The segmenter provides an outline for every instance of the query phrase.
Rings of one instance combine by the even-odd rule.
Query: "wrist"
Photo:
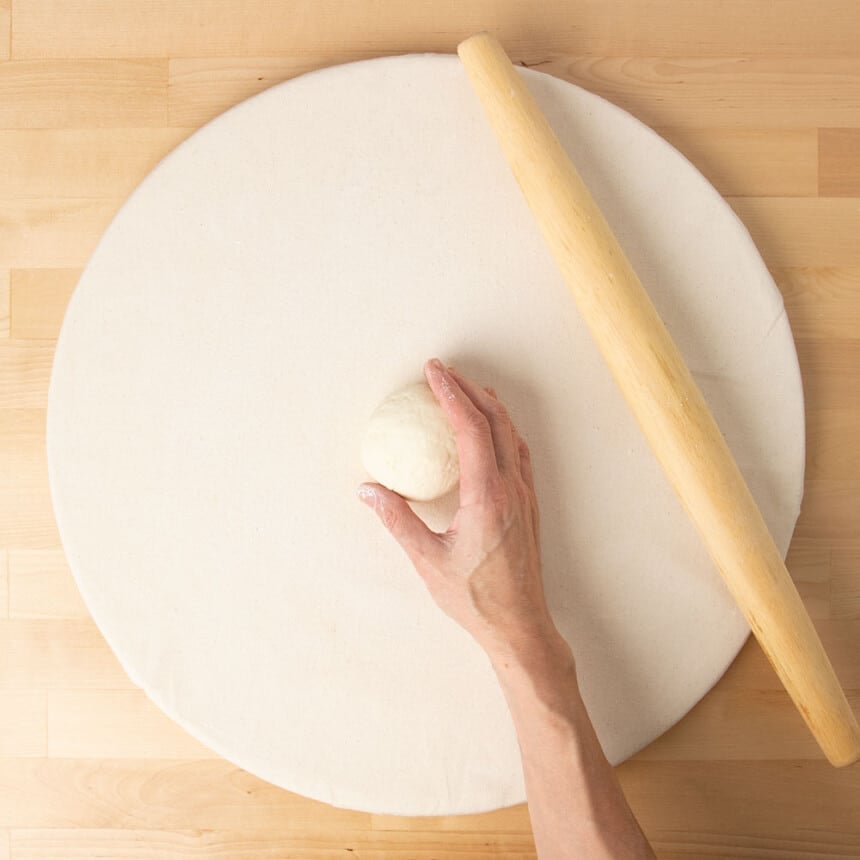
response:
[[[586,742],[594,733],[578,684],[575,661],[571,648],[554,626],[552,632],[524,647],[507,652],[499,651],[491,654],[491,661],[518,732],[525,731],[528,735],[550,731],[555,736],[563,736],[578,744]]]
[[[544,628],[508,638],[504,643],[486,650],[492,665],[506,693],[523,686],[533,693],[547,688],[556,689],[576,684],[576,671],[575,660],[571,649],[553,623]]]

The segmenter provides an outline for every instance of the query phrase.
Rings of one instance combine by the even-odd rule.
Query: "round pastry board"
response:
[[[89,610],[130,676],[159,707],[217,752],[277,785],[338,805],[388,814],[446,814],[483,811],[525,799],[515,733],[488,660],[467,635],[437,609],[401,551],[357,499],[360,433],[375,404],[397,386],[419,379],[423,360],[435,354],[498,391],[533,450],[541,509],[544,574],[552,612],[576,654],[584,697],[610,760],[621,762],[674,724],[720,677],[749,632],[632,420],[573,305],[455,57],[426,55],[381,59],[330,68],[286,82],[240,104],[187,139],[148,176],[106,231],[70,303],[58,345],[49,396],[48,449],[52,493],[63,544]],[[697,378],[782,550],[786,550],[799,509],[804,456],[802,393],[794,346],[779,294],[742,224],[711,186],[676,150],[628,114],[577,86],[524,69],[524,78],[586,180]],[[420,508],[433,527],[445,528],[455,499]]]

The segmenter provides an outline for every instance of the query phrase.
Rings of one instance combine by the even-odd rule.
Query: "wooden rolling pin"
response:
[[[587,325],[641,429],[763,649],[829,761],[836,766],[848,765],[860,758],[860,729],[811,621],[754,500],[703,397],[626,256],[576,170],[500,44],[484,32],[462,42],[457,50],[514,174]]]

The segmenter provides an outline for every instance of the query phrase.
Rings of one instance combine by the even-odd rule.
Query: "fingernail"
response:
[[[429,367],[431,372],[438,375],[438,383],[442,391],[442,395],[449,401],[455,400],[456,395],[452,386],[456,384],[446,368],[439,359],[433,359],[429,361]]]
[[[376,498],[376,492],[374,488],[365,484],[361,484],[357,490],[357,495],[362,502],[368,505],[374,505]]]

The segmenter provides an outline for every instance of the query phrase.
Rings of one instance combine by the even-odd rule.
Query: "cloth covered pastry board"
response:
[[[422,361],[435,354],[499,392],[532,449],[541,510],[544,575],[553,616],[575,650],[584,698],[610,760],[619,763],[673,725],[718,680],[749,632],[632,420],[578,315],[455,56],[415,55],[338,66],[294,79],[240,104],[194,134],[148,176],[108,228],[72,297],[59,341],[49,394],[48,451],[52,491],[63,545],[92,615],[129,674],[161,708],[214,750],[266,780],[333,804],[389,814],[473,813],[524,800],[516,734],[485,654],[434,605],[398,546],[356,498],[361,432],[372,409],[390,391],[419,378]],[[802,392],[794,345],[780,295],[743,226],[709,183],[673,147],[621,109],[564,81],[523,69],[522,74],[601,206],[700,384],[782,550],[786,549],[799,511],[804,457]],[[454,498],[419,510],[437,529],[446,527]]]

